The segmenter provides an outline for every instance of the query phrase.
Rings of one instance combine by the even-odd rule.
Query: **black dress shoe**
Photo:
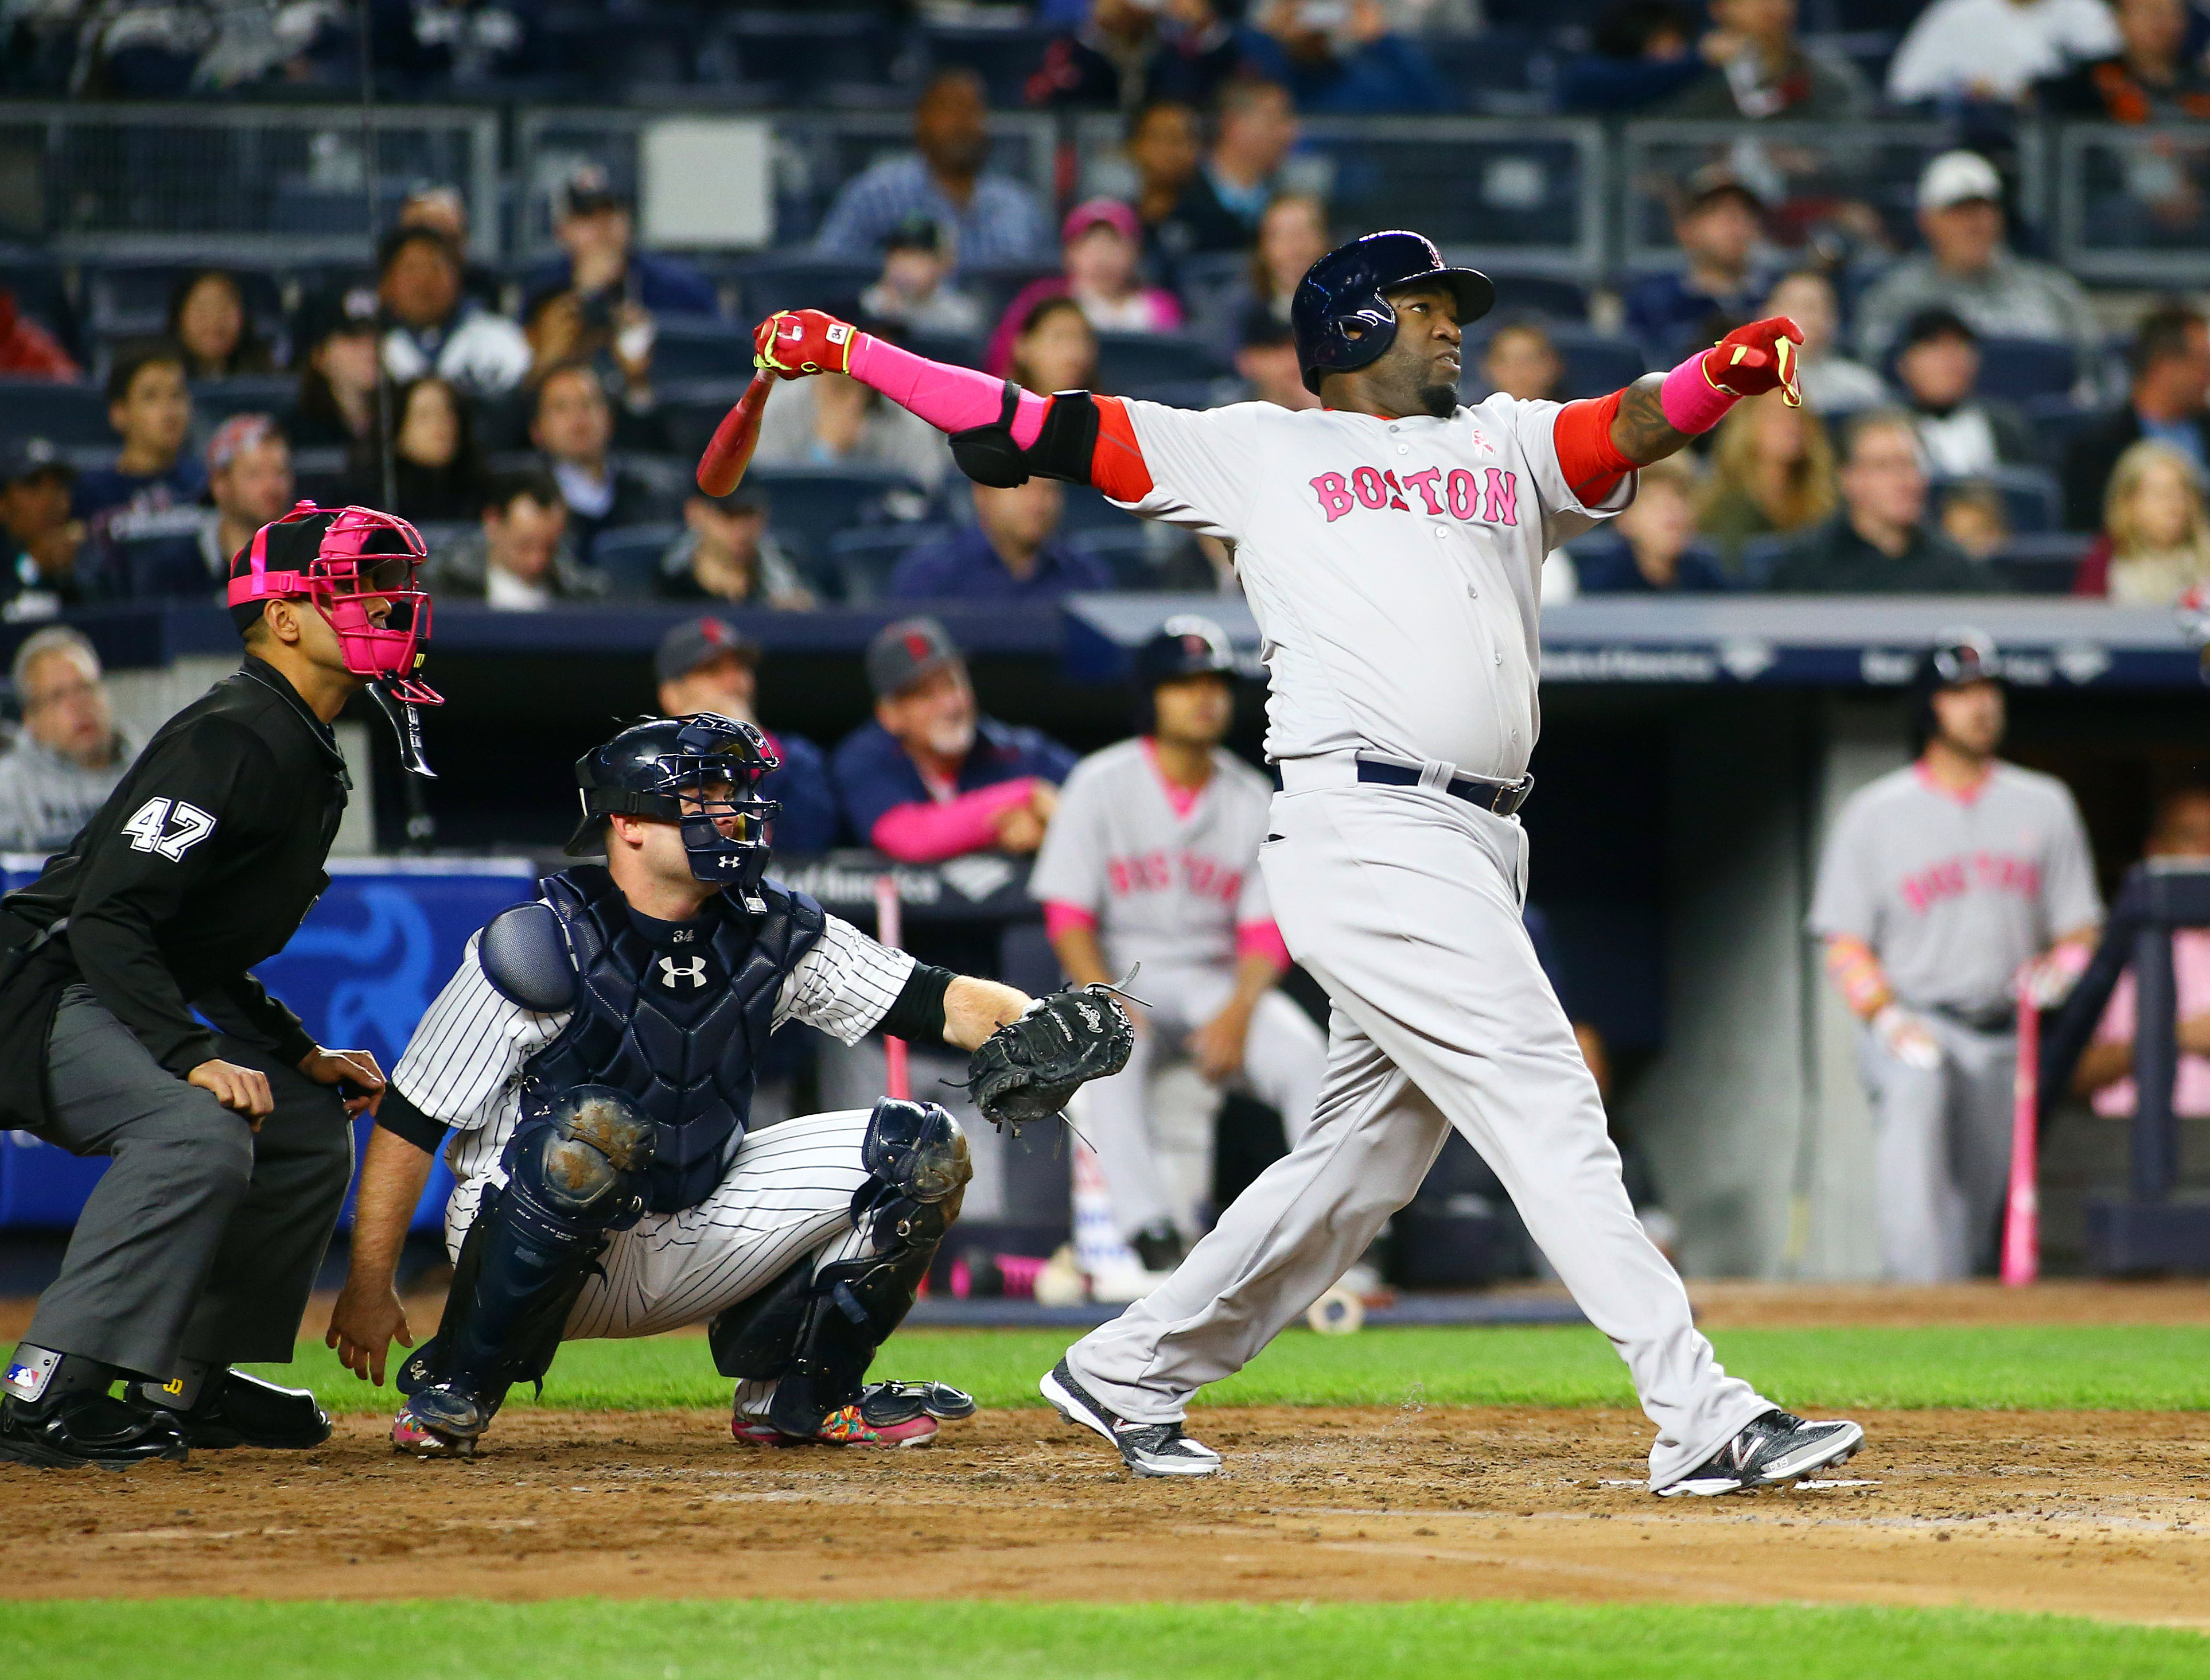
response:
[[[130,1405],[142,1416],[160,1411],[172,1417],[190,1447],[211,1450],[247,1447],[280,1450],[305,1450],[324,1444],[333,1432],[329,1420],[307,1391],[286,1387],[228,1369],[209,1375],[196,1401],[189,1410],[172,1411],[162,1405],[166,1397],[159,1385],[135,1383],[126,1391]]]
[[[71,1468],[91,1465],[118,1470],[156,1459],[184,1463],[188,1456],[188,1443],[173,1413],[160,1409],[142,1409],[115,1399],[105,1393],[88,1390],[40,1402],[24,1403],[11,1397],[0,1403],[0,1459],[44,1467]]]

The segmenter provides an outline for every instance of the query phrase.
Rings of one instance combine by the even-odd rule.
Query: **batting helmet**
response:
[[[1305,274],[1292,299],[1291,319],[1303,382],[1316,395],[1323,372],[1351,371],[1379,359],[1394,341],[1398,323],[1386,293],[1425,281],[1449,287],[1457,299],[1458,325],[1464,327],[1488,312],[1494,303],[1494,287],[1489,278],[1476,270],[1446,266],[1435,245],[1422,235],[1403,230],[1367,234],[1326,254]]]
[[[599,850],[606,817],[619,813],[679,823],[694,878],[726,885],[746,908],[757,913],[766,908],[757,889],[770,855],[769,825],[779,813],[779,803],[757,796],[759,781],[781,762],[755,726],[706,711],[689,717],[651,720],[625,728],[576,761],[582,816],[565,849],[568,855],[589,855]]]
[[[1134,655],[1134,675],[1138,686],[1146,691],[1161,682],[1190,675],[1214,673],[1232,676],[1237,668],[1228,638],[1218,625],[1203,616],[1190,614],[1171,617]]]
[[[1941,632],[1933,645],[1919,656],[1911,683],[1913,751],[1922,751],[1935,732],[1932,696],[1940,692],[1981,681],[2002,682],[2001,659],[1993,640],[1984,632],[1971,626],[1956,626]]]

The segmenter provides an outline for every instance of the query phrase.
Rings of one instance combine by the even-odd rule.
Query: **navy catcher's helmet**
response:
[[[1232,678],[1237,669],[1228,637],[1217,624],[1198,614],[1172,616],[1134,655],[1133,671],[1136,683],[1145,693],[1160,682],[1192,675],[1215,673]]]
[[[779,813],[779,803],[756,795],[760,779],[781,762],[756,726],[703,711],[690,717],[653,720],[632,725],[579,758],[575,764],[583,815],[565,850],[571,856],[591,855],[601,850],[604,819],[617,813],[679,823],[694,878],[726,886],[746,909],[758,914],[766,908],[758,889],[770,855],[769,825]]]
[[[1292,299],[1292,326],[1304,383],[1316,395],[1322,372],[1351,371],[1379,359],[1395,340],[1396,318],[1385,294],[1419,281],[1446,286],[1456,295],[1458,324],[1463,328],[1488,311],[1494,303],[1494,287],[1487,276],[1473,269],[1446,267],[1435,245],[1420,234],[1404,231],[1385,231],[1365,235],[1334,250],[1316,262],[1302,278]]]

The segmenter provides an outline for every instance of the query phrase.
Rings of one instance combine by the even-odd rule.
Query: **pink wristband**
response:
[[[1682,433],[1695,435],[1709,431],[1719,422],[1739,399],[1714,387],[1702,366],[1706,352],[1699,352],[1670,372],[1661,388],[1661,408],[1668,423]]]

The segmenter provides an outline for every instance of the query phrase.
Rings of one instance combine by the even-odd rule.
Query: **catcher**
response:
[[[945,1384],[862,1381],[874,1355],[908,1312],[972,1175],[966,1138],[940,1105],[893,1100],[746,1131],[756,1064],[775,1028],[794,1018],[850,1043],[873,1030],[970,1050],[974,1099],[993,1122],[1015,1125],[1054,1114],[1082,1082],[1120,1071],[1133,1036],[1126,1015],[1104,988],[1030,999],[1013,988],[933,967],[868,939],[802,894],[764,879],[776,806],[756,790],[777,760],[753,726],[706,713],[631,726],[577,761],[583,815],[567,854],[606,855],[545,879],[540,897],[492,918],[420,1024],[385,1094],[363,1168],[349,1272],[326,1336],[356,1375],[382,1384],[391,1341],[414,1346],[394,1281],[399,1248],[439,1148],[458,1180],[445,1214],[455,1274],[438,1332],[400,1367],[394,1447],[424,1457],[471,1456],[514,1382],[540,1381],[564,1339],[647,1335],[704,1321],[717,1369],[736,1381],[732,1431],[740,1442],[921,1447],[975,1402]]]

